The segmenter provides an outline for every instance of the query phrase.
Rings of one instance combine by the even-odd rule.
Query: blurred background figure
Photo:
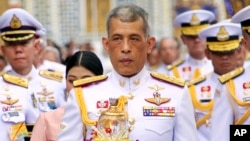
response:
[[[46,61],[47,60],[54,62],[62,64],[61,63],[60,54],[58,50],[56,48],[49,46],[48,46],[44,49],[43,53],[43,57]]]
[[[180,46],[178,40],[175,38],[169,37],[165,37],[161,39],[158,44],[159,52],[159,56],[161,60],[162,60],[160,65],[155,71],[160,73],[167,74],[169,73],[168,66],[170,65],[180,57]]]
[[[185,60],[181,61],[176,61],[179,63],[176,63],[172,64],[171,68],[169,73],[174,76],[178,78],[181,78],[187,81],[190,81],[199,77],[206,74],[210,73],[213,69],[213,67],[210,60],[208,60],[205,54],[206,46],[206,41],[198,37],[199,32],[203,29],[210,26],[211,22],[215,21],[215,16],[212,12],[205,10],[192,10],[179,14],[175,19],[175,24],[181,28],[181,36],[182,41],[186,47],[188,52],[188,55],[187,55]]]
[[[159,66],[161,62],[161,59],[159,55],[159,51],[158,47],[155,46],[152,50],[147,56],[147,59],[146,68],[151,71],[155,71]]]

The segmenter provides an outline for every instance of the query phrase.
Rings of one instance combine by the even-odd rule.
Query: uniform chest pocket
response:
[[[165,134],[167,132],[169,132],[173,130],[174,122],[173,118],[157,117],[153,117],[155,118],[148,118],[144,119],[144,126],[146,130],[154,132],[160,135]]]

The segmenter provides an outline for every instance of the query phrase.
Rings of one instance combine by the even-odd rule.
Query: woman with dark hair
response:
[[[100,60],[95,53],[87,51],[79,51],[74,54],[69,60],[66,67],[66,93],[65,98],[67,98],[67,95],[72,88],[73,88],[73,81],[84,78],[93,76],[102,75],[103,73],[103,68]],[[34,127],[31,138],[31,141],[49,141],[56,140],[60,130],[60,123],[62,118],[64,114],[64,106],[52,111],[46,113],[42,113],[39,117]]]

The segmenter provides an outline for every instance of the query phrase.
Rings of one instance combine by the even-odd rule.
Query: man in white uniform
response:
[[[175,23],[179,28],[180,26],[181,34],[181,38],[184,44],[186,45],[188,52],[187,58],[184,58],[173,63],[171,67],[169,67],[170,71],[169,70],[169,74],[174,76],[178,78],[181,78],[187,81],[189,81],[198,77],[209,73],[213,71],[211,61],[207,59],[205,55],[205,51],[206,47],[205,40],[199,38],[198,35],[201,30],[209,26],[212,21],[214,21],[215,17],[213,13],[209,11],[205,10],[192,10],[180,14],[176,16]]]
[[[65,103],[64,90],[59,82],[63,78],[56,73],[50,70],[38,71],[36,69],[33,65],[33,61],[38,50],[39,46],[40,37],[44,36],[46,31],[42,25],[31,15],[26,11],[20,8],[13,8],[8,10],[3,13],[0,19],[0,35],[4,43],[1,47],[2,52],[10,64],[11,68],[7,73],[8,75],[20,78],[27,80],[29,98],[32,99],[32,105],[29,107],[42,112],[51,111]],[[13,82],[19,83],[19,79],[14,79]],[[13,91],[12,87],[8,88]],[[14,92],[18,92],[16,89]],[[34,118],[33,121],[37,121]],[[30,118],[29,116],[25,118]]]
[[[193,109],[190,97],[187,93],[186,89],[182,80],[156,73],[149,73],[144,66],[146,61],[147,54],[153,47],[156,39],[150,35],[147,12],[143,9],[135,5],[120,5],[112,10],[108,15],[107,24],[107,31],[108,37],[103,37],[102,40],[105,50],[109,53],[114,70],[107,75],[99,76],[74,82],[76,88],[72,90],[68,101],[66,105],[65,114],[61,124],[61,131],[57,141],[67,141],[72,140],[79,141],[96,139],[91,134],[94,127],[100,115],[101,111],[108,109],[112,101],[108,98],[118,98],[123,96],[119,102],[122,109],[127,109],[129,122],[133,127],[128,134],[130,140],[136,141],[195,141],[197,140]],[[108,128],[106,128],[106,135],[113,131]]]
[[[250,123],[249,113],[249,102],[250,98],[249,93],[249,83],[250,67],[248,66],[244,67],[242,66],[218,78],[220,79],[221,85],[219,85],[219,92],[214,98],[214,103],[212,120],[211,141],[230,141],[230,125],[244,125]],[[235,14],[232,18],[232,22],[238,21],[242,21],[241,24],[242,32],[244,37],[241,44],[245,46],[249,47],[249,40],[247,40],[249,32],[248,29],[250,28],[249,15],[250,7],[246,7]]]
[[[238,12],[232,17],[231,22],[236,23],[240,23],[241,25],[241,27],[244,39],[243,38],[243,43],[246,48],[246,53],[245,58],[246,56],[245,60],[246,59],[244,63],[244,64],[246,67],[249,66],[250,62],[249,55],[250,57],[249,53],[250,49],[250,18],[249,14],[250,10],[250,6],[248,6],[244,8]]]
[[[240,44],[241,40],[240,39],[242,35],[240,29],[240,25],[231,23],[219,23],[206,28],[199,33],[199,38],[207,40],[207,47],[206,54],[212,62],[214,68],[213,72],[205,76],[192,81],[189,84],[189,91],[195,108],[196,124],[198,132],[199,141],[209,141],[211,133],[211,116],[213,116],[212,110],[214,101],[213,102],[214,95],[218,94],[218,90],[217,87],[219,82],[218,77],[231,71],[238,67],[237,61],[235,61],[240,54],[244,51]]]

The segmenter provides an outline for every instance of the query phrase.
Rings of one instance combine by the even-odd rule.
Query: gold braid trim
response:
[[[196,90],[194,85],[191,85],[189,88],[189,92],[191,96],[192,102],[195,108],[201,111],[208,111],[212,110],[213,105],[214,103],[214,101],[212,100],[208,103],[207,104],[203,104],[198,101],[196,97]]]
[[[250,106],[250,102],[242,102],[236,98],[236,92],[234,82],[232,79],[230,80],[226,83],[227,88],[228,88],[231,95],[233,99],[236,104],[243,107],[248,106]],[[239,125],[246,121],[247,119],[250,115],[250,109],[248,109],[241,117],[234,122],[235,125]],[[232,103],[231,106],[233,106]]]
[[[82,89],[81,87],[76,87],[75,90],[75,94],[78,105],[79,106],[81,115],[82,121],[85,125],[89,125],[92,126],[96,125],[97,121],[95,120],[90,120],[88,117],[87,108],[83,94]]]
[[[201,120],[196,121],[196,126],[197,128],[201,126],[203,124],[209,119],[210,119],[211,115],[212,115],[212,111],[210,111],[204,116],[200,119]]]
[[[178,69],[179,68],[175,67],[173,69],[173,74],[176,78],[180,78],[180,73],[179,75]]]
[[[127,102],[127,97],[125,96],[120,96],[118,100],[118,102],[117,107],[122,111],[125,113],[126,118],[128,118],[128,113],[125,107],[125,106]]]

